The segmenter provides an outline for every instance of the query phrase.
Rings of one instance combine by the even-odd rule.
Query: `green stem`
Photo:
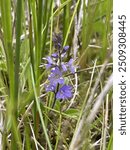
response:
[[[20,60],[20,43],[21,27],[21,23],[22,7],[22,0],[18,0],[17,2],[16,17],[16,42],[15,57],[15,74],[14,79],[15,77],[14,81],[15,79],[15,86],[14,84],[15,88],[14,87],[15,91],[15,95],[14,93],[15,99],[14,113],[17,114],[17,107],[18,97],[19,81],[19,76]]]

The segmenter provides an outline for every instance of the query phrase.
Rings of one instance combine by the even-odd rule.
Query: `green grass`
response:
[[[103,150],[112,150],[113,137],[112,130],[112,91],[111,86],[107,82],[112,73],[112,59],[110,55],[112,48],[112,26],[111,22],[112,18],[112,0],[89,0],[87,4],[85,0],[61,0],[58,5],[58,1],[48,0],[29,0],[25,1],[19,0],[15,1],[11,0],[0,0],[0,145],[1,149],[17,150],[16,149],[22,150],[24,149],[31,150],[39,149],[50,150],[75,150],[73,149],[80,150],[92,150],[96,149]],[[72,99],[61,102],[57,100],[54,108],[51,107],[55,96],[51,92],[46,93],[44,86],[47,82],[48,71],[43,67],[39,67],[45,62],[42,58],[52,54],[55,50],[53,40],[54,33],[63,35],[62,46],[68,45],[70,46],[66,61],[68,61],[71,57],[75,58],[75,65],[79,66],[76,70],[75,75],[69,74],[66,77],[66,82],[70,83],[74,88],[73,90],[74,94]],[[100,100],[98,96],[103,95],[103,98],[100,106],[97,111],[94,109],[96,102]],[[108,88],[107,93],[104,93],[104,87]],[[95,111],[93,114],[91,110]]]

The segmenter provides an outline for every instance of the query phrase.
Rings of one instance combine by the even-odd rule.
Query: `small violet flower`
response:
[[[63,84],[64,82],[64,80],[62,76],[62,73],[58,67],[56,67],[52,69],[51,72],[51,73],[48,77],[48,79],[52,85],[57,85],[59,82],[59,84]]]
[[[75,73],[75,66],[73,65],[74,61],[72,58],[71,58],[67,64],[69,69],[71,73]]]
[[[55,86],[52,84],[48,84],[50,85],[45,85],[46,92],[54,92],[55,90]]]
[[[59,90],[56,95],[56,98],[59,99],[64,99],[62,100],[67,99],[72,97],[72,87],[68,85],[63,85]]]
[[[55,65],[55,63],[51,57],[49,56],[46,58],[44,59],[47,60],[47,61],[49,63],[45,64],[46,69],[48,69]]]
[[[63,62],[61,63],[62,71],[65,72],[69,69],[67,69],[67,65]]]

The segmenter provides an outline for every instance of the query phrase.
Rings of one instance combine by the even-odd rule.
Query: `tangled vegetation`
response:
[[[113,133],[112,106],[112,19],[112,0],[26,0],[0,0],[0,150],[9,150],[112,150]]]

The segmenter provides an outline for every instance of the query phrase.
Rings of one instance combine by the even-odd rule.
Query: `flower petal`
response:
[[[58,58],[58,53],[53,53],[51,56],[55,58]]]
[[[70,70],[71,73],[75,73],[75,67],[74,66],[70,66],[69,70]]]
[[[67,51],[69,48],[69,46],[64,46],[63,49],[62,53],[68,52]]]
[[[61,65],[62,67],[62,69],[65,73],[67,70],[67,65],[63,63]]]
[[[50,84],[51,85],[45,85],[46,92],[52,91],[53,92],[54,92],[56,87],[54,85]]]
[[[63,77],[60,77],[58,80],[59,85],[60,84],[64,84],[64,80]]]
[[[72,65],[74,61],[72,58],[71,58],[68,63],[68,65]]]
[[[75,66],[73,64],[74,60],[71,58],[68,63],[68,66],[71,73],[75,73]]]
[[[52,67],[52,65],[50,64],[45,64],[46,69],[48,69]]]
[[[54,63],[51,57],[49,56],[45,59],[47,60],[49,64],[53,64]]]
[[[63,85],[59,90],[56,95],[56,98],[59,99],[67,99],[72,97],[72,87],[68,85]]]

